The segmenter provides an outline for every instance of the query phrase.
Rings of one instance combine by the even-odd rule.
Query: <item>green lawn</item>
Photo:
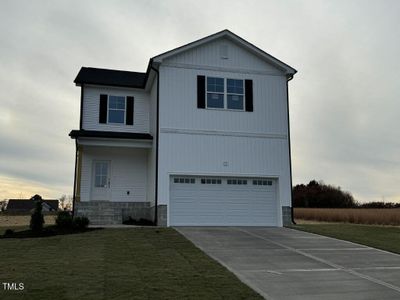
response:
[[[93,299],[97,300],[102,299],[263,299],[258,294],[242,283],[231,273],[219,264],[207,256],[173,229],[137,228],[139,229],[104,229],[83,233],[40,238],[12,239],[0,239],[1,256],[0,261],[0,299]],[[21,292],[3,291],[2,282],[24,283],[25,289]]]
[[[400,254],[400,227],[388,226],[365,225],[338,223],[332,223],[326,224],[320,223],[322,224],[304,224],[292,226],[292,228],[319,234],[353,242],[377,248]]]

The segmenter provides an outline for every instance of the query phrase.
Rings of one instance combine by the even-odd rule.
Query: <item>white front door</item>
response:
[[[110,177],[110,161],[93,161],[93,165],[92,186],[92,195],[91,199],[96,200],[109,201],[111,193],[110,192],[110,184],[111,186]]]

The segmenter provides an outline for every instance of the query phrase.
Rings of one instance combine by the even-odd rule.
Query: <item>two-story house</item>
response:
[[[94,224],[120,223],[127,218],[155,220],[159,226],[280,226],[291,223],[291,169],[288,100],[288,82],[297,71],[226,29],[217,33],[151,58],[145,73],[82,67],[74,82],[81,88],[80,130],[72,130],[70,135],[76,142],[76,161],[74,187],[74,210],[76,215],[86,215]]]

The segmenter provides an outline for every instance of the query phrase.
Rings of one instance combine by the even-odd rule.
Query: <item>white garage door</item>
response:
[[[276,181],[271,179],[253,178],[240,178],[172,176],[170,182],[170,196],[169,213],[171,226],[277,226],[277,211],[278,211],[276,191]]]

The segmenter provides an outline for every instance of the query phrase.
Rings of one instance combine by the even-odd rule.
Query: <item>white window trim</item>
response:
[[[122,126],[126,125],[126,116],[127,102],[127,98],[126,96],[112,95],[107,95],[107,124],[113,125],[117,125]],[[123,97],[125,102],[125,108],[123,109],[110,109],[113,110],[123,110],[124,112],[124,119],[123,123],[111,122],[109,120],[110,102],[110,96],[119,97]]]
[[[240,79],[220,77],[214,76],[206,76],[205,85],[205,108],[211,110],[216,110],[233,111],[240,112],[245,111],[245,81],[244,79]],[[241,109],[236,109],[228,108],[228,102],[227,81],[228,79],[233,80],[240,80],[242,81],[243,89],[243,94],[229,93],[229,95],[234,95],[243,96],[243,108]],[[219,92],[209,92],[208,89],[207,85],[207,81],[209,77],[212,78],[220,78],[224,79],[224,91],[223,93]],[[225,107],[221,108],[208,107],[208,93],[217,94],[223,94],[224,98],[224,106]]]

